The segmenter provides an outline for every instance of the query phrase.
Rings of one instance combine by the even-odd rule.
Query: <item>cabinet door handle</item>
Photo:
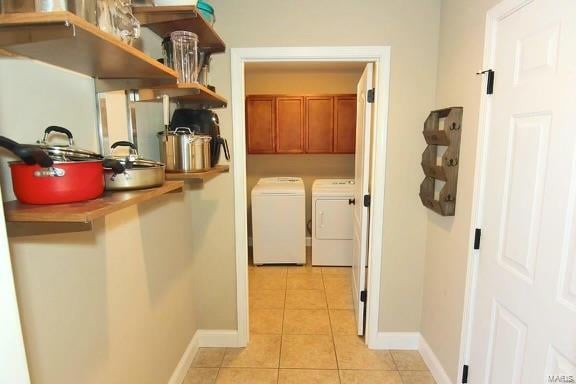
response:
[[[355,205],[355,199],[353,198],[349,199],[348,200],[348,204],[351,205]]]

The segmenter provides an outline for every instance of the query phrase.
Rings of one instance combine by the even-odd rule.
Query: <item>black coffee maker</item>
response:
[[[220,156],[220,150],[223,150],[226,160],[230,160],[230,155],[227,140],[220,136],[219,120],[218,116],[215,112],[206,109],[200,110],[182,108],[174,110],[170,126],[170,131],[180,127],[187,127],[194,133],[211,136],[212,139],[210,143],[211,155],[211,166],[213,167],[218,164]]]

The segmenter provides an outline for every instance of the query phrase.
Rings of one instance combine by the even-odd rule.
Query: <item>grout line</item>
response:
[[[322,279],[324,290],[324,297],[326,301],[327,311],[328,312],[329,324],[334,353],[334,357],[335,359],[338,378],[338,381],[341,382],[340,377],[340,372],[339,374],[340,369],[338,361],[338,357],[336,349],[335,341],[334,339],[335,337],[332,325],[332,321],[330,313],[330,309],[328,305],[328,302],[326,292],[326,285],[324,279],[324,272],[322,268]]]
[[[286,270],[284,280],[285,278],[284,285],[284,304],[283,308],[282,319],[280,339],[280,348],[278,358],[277,379],[276,383],[278,384],[280,379],[280,365],[282,353],[283,346],[284,330],[284,325],[286,314],[287,287],[288,271],[288,270],[286,267]]]

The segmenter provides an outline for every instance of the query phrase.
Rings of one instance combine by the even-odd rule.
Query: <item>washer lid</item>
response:
[[[312,195],[350,195],[354,193],[355,184],[353,179],[318,179],[314,181],[312,188]]]
[[[301,178],[293,177],[274,177],[270,178],[261,178],[252,190],[252,194],[261,195],[304,195],[305,192],[303,180]]]

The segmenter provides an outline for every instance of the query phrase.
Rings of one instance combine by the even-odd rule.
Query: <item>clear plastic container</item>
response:
[[[173,51],[173,62],[174,68],[178,74],[178,83],[192,83],[197,82],[198,68],[198,38],[196,34],[188,31],[175,31],[170,34],[171,38]]]

